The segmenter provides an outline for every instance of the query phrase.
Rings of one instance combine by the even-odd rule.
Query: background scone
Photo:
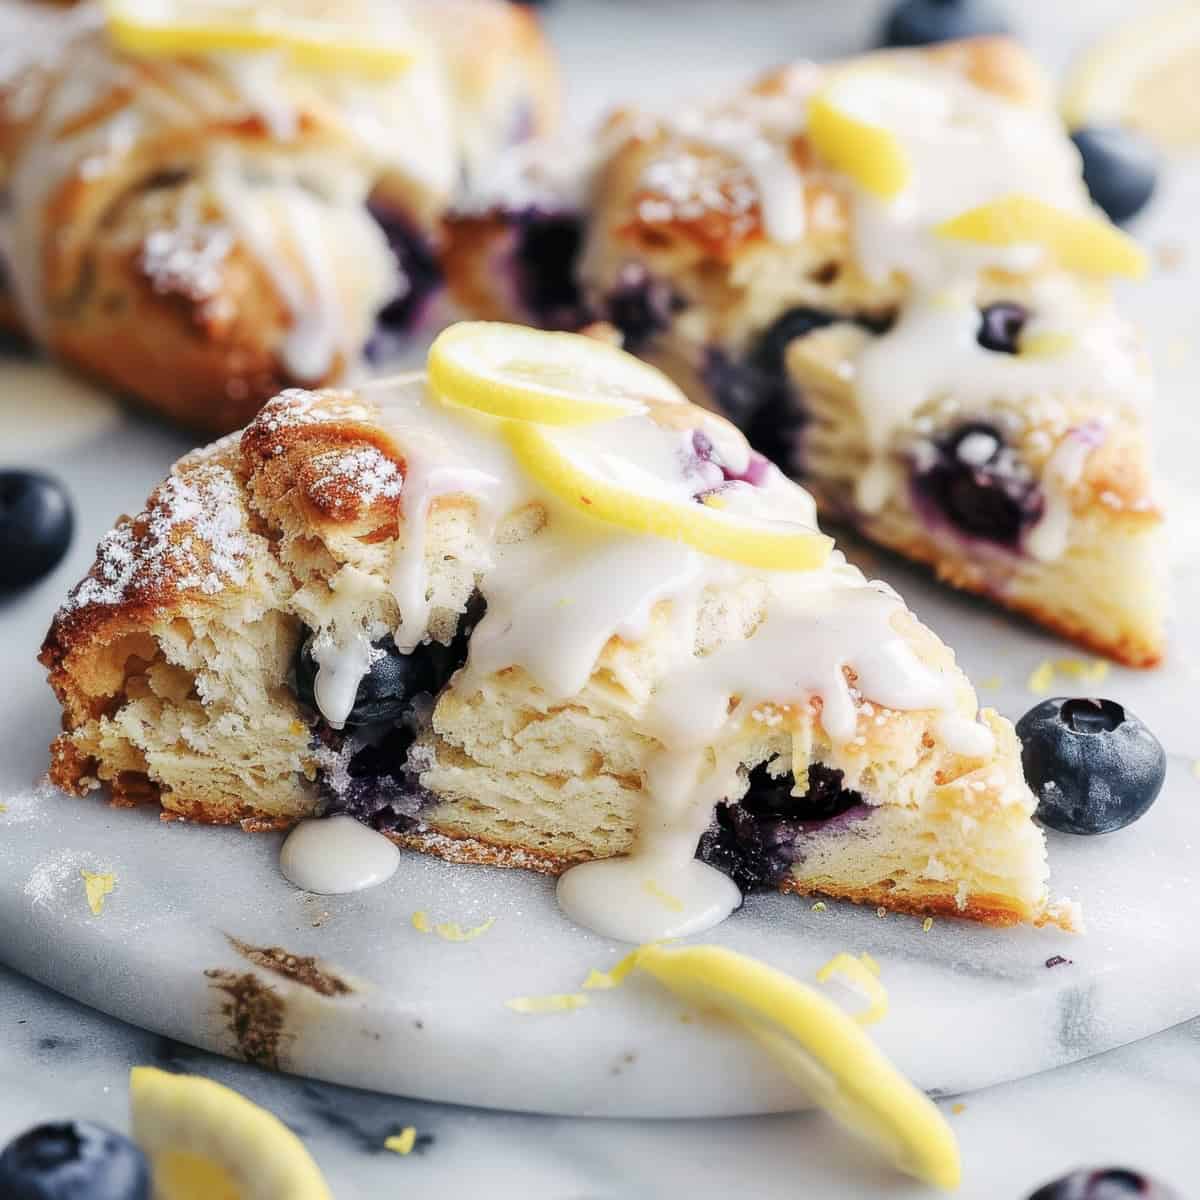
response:
[[[1045,849],[1010,725],[978,704],[951,654],[884,585],[870,583],[814,532],[812,501],[720,419],[675,398],[663,378],[632,363],[650,381],[645,408],[614,394],[619,415],[567,427],[506,420],[439,399],[420,376],[376,383],[351,392],[288,392],[269,403],[247,430],[183,459],[137,517],[120,522],[101,544],[96,563],[56,618],[41,654],[65,713],[53,754],[53,780],[78,794],[105,784],[117,804],[158,803],[169,817],[277,828],[317,813],[348,812],[404,844],[454,859],[559,871],[572,863],[624,853],[657,837],[730,873],[740,886],[823,892],[906,911],[960,914],[995,923],[1073,919],[1047,902]],[[668,514],[678,538],[657,537],[648,527]],[[627,357],[587,340],[557,335],[602,356]]]
[[[1134,334],[1113,307],[1107,279],[1144,270],[1142,253],[1089,203],[1078,155],[1055,112],[1049,87],[1021,48],[1004,39],[985,39],[776,71],[733,96],[683,107],[664,117],[629,110],[615,115],[596,138],[596,163],[574,198],[569,187],[550,188],[536,158],[504,198],[456,220],[449,255],[451,281],[464,304],[552,324],[563,311],[617,326],[628,348],[666,369],[695,400],[731,417],[755,444],[811,489],[823,512],[973,590],[1130,665],[1151,666],[1163,655],[1165,606],[1160,510],[1153,493],[1144,411],[1151,389],[1149,366]],[[562,295],[564,274],[530,233],[576,212],[575,308],[542,299]]]
[[[60,10],[15,0],[0,0],[0,270],[0,315],[64,359],[176,421],[220,433],[245,424],[265,400],[289,384],[315,385],[338,378],[359,361],[372,336],[394,334],[416,325],[441,283],[436,257],[442,215],[458,186],[488,173],[499,150],[549,129],[557,114],[556,82],[550,54],[531,13],[501,0],[465,0],[389,7],[389,34],[408,20],[413,59],[401,70],[382,75],[298,64],[275,52],[140,57],[117,48],[96,5]]]

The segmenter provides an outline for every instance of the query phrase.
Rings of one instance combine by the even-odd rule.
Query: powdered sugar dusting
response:
[[[157,293],[167,295],[178,295],[195,302],[209,301],[219,293],[222,279],[221,268],[233,247],[234,239],[229,229],[218,224],[154,230],[144,240],[138,264]]]
[[[368,506],[380,499],[395,499],[401,494],[403,479],[397,465],[373,446],[331,451],[316,456],[310,464],[317,474],[309,489],[314,501],[329,509],[349,508],[361,505]]]
[[[112,865],[106,860],[98,860],[96,856],[84,851],[67,849],[40,863],[33,869],[24,887],[24,895],[35,906],[47,906],[64,897],[77,896],[81,915],[88,912],[86,890],[80,872],[86,869],[91,872],[103,874],[112,873]]]
[[[207,463],[185,474],[172,475],[156,490],[147,509],[132,521],[117,526],[101,539],[94,571],[75,588],[64,607],[67,611],[90,605],[117,606],[135,596],[158,593],[167,587],[179,591],[196,590],[211,596],[229,585],[244,583],[250,544],[236,482],[227,468]]]

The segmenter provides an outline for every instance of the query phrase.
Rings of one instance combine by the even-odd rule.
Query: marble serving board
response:
[[[408,854],[390,883],[363,894],[330,899],[297,892],[277,872],[278,837],[159,823],[152,812],[117,811],[38,788],[59,714],[33,657],[55,605],[90,563],[93,545],[119,512],[133,511],[191,439],[134,413],[55,369],[0,347],[0,465],[40,465],[65,479],[77,507],[78,529],[67,560],[38,588],[0,604],[0,962],[79,1000],[167,1037],[287,1071],[414,1097],[561,1114],[685,1116],[772,1112],[804,1103],[753,1046],[636,977],[574,1012],[518,1016],[506,999],[575,991],[592,968],[612,967],[626,948],[576,929],[557,912],[549,879],[479,867],[454,867]],[[1136,710],[1167,745],[1172,761],[1164,796],[1137,827],[1100,839],[1050,838],[1054,889],[1083,903],[1089,931],[1081,937],[1031,930],[992,931],[944,919],[923,933],[921,920],[781,897],[756,897],[707,939],[752,953],[805,979],[838,950],[869,951],[880,963],[892,1006],[874,1036],[916,1082],[938,1093],[963,1091],[1071,1061],[1146,1035],[1200,1013],[1200,868],[1197,696],[1200,691],[1200,435],[1194,392],[1200,361],[1195,297],[1200,281],[1200,170],[1173,168],[1139,232],[1160,261],[1152,283],[1130,291],[1127,308],[1145,330],[1160,382],[1155,433],[1172,521],[1172,571],[1177,614],[1168,664],[1153,673],[1113,669],[1102,685],[1059,679],[1058,691],[1100,690]],[[681,73],[662,64],[686,64],[689,91],[722,85],[794,52],[845,53],[866,44],[878,4],[794,6],[783,29],[777,3],[689,0],[687,20],[672,2],[646,8],[635,41],[619,37],[618,6],[564,4],[549,13],[572,85],[575,120],[587,121],[617,94],[670,102],[682,89]],[[1079,655],[1050,636],[937,586],[916,569],[848,542],[850,557],[900,588],[919,615],[955,647],[986,702],[1015,718],[1035,701],[1026,681],[1044,661]],[[1024,28],[1039,53],[1054,65],[1081,43],[1081,16],[1051,5],[1020,5]],[[477,940],[457,944],[412,928],[415,910],[469,928],[496,919]],[[113,873],[116,882],[98,917],[88,905],[82,872]],[[1097,29],[1119,16],[1120,4],[1088,6]]]
[[[590,969],[612,967],[626,948],[573,927],[556,909],[551,880],[518,872],[445,864],[406,853],[393,880],[367,893],[323,898],[297,891],[277,872],[278,836],[160,823],[152,811],[122,811],[37,786],[58,713],[33,655],[55,605],[116,513],[134,509],[188,439],[129,412],[30,358],[0,358],[0,416],[8,460],[46,466],[68,481],[80,522],[67,562],[45,583],[0,607],[0,805],[0,961],[99,1009],[170,1038],[291,1072],[413,1097],[567,1114],[688,1116],[783,1111],[805,1102],[752,1045],[635,976],[620,990],[590,992],[587,1008],[523,1016],[505,1006],[510,998],[577,991]],[[1200,751],[1193,713],[1195,634],[1181,621],[1169,665],[1154,673],[1112,670],[1102,690],[1139,710],[1173,752],[1166,792],[1147,818],[1128,831],[1098,839],[1051,838],[1054,889],[1084,904],[1089,932],[1081,937],[1028,929],[996,931],[941,919],[926,933],[918,919],[785,897],[756,897],[706,939],[744,950],[808,980],[837,950],[868,951],[880,962],[892,1009],[875,1031],[880,1042],[923,1087],[953,1093],[1044,1069],[1150,1034],[1200,1012],[1200,867],[1200,783],[1191,766]],[[919,572],[850,545],[851,553],[899,586],[921,616],[951,640],[990,701],[1014,718],[1034,701],[1025,683],[1039,662],[1073,653],[1045,634],[940,589]],[[459,944],[412,927],[417,910],[466,929],[496,918],[486,934]],[[1194,614],[1200,596],[1198,560],[1179,553],[1173,573],[1180,609]],[[83,871],[114,874],[116,884],[97,917],[87,903]],[[58,404],[53,423],[25,418]]]

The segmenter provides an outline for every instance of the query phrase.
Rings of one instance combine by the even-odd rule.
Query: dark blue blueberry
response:
[[[409,707],[401,721],[385,730],[352,731],[342,736],[326,729],[322,738],[338,758],[338,769],[321,771],[319,783],[325,815],[348,815],[382,832],[403,832],[413,828],[420,810],[433,801],[433,796],[419,784],[421,766],[410,761],[410,751],[432,707],[432,699],[424,713],[416,706]]]
[[[795,843],[799,835],[864,803],[860,794],[842,787],[843,773],[822,764],[812,764],[808,773],[808,789],[803,796],[793,796],[794,778],[790,772],[774,779],[763,764],[751,771],[747,793],[736,803],[723,802],[717,806],[712,826],[701,838],[696,856],[730,876],[744,893],[776,887],[796,861]]]
[[[394,258],[400,279],[400,288],[397,294],[377,315],[375,333],[367,347],[367,357],[376,361],[387,356],[404,334],[410,333],[419,323],[430,299],[442,286],[442,273],[436,256],[428,240],[413,225],[409,219],[383,203],[372,203],[369,207],[371,214],[383,231]]]
[[[409,654],[400,653],[390,635],[373,644],[373,649],[378,652],[357,691],[354,705],[345,723],[349,728],[401,720],[410,709],[414,698],[423,694],[435,695],[465,660],[470,635],[483,614],[483,599],[477,595],[471,601],[452,642],[448,646],[438,642],[423,643]],[[295,662],[296,691],[299,698],[312,708],[317,709],[314,690],[318,667],[312,653],[313,634],[301,638]]]
[[[1060,697],[1041,702],[1022,717],[1015,728],[1022,742],[1022,760],[1027,781],[1038,798],[1037,819],[1059,832],[1085,835],[1105,833],[1121,829],[1142,817],[1158,796],[1165,778],[1166,760],[1162,745],[1138,718],[1112,700]]]
[[[578,215],[566,213],[546,214],[533,212],[517,219],[518,234],[513,263],[517,295],[531,323],[543,328],[559,330],[575,330],[586,324],[587,319],[576,273],[583,237],[582,219]]]
[[[1073,132],[1071,136],[1082,157],[1084,180],[1094,202],[1116,223],[1123,223],[1138,213],[1149,201],[1155,190],[1160,164],[1159,155],[1149,141],[1132,130],[1119,127],[1086,127]]]
[[[38,1125],[17,1137],[0,1152],[0,1196],[5,1200],[150,1200],[151,1188],[149,1165],[141,1150],[130,1140],[100,1125],[79,1121]]]
[[[48,574],[62,559],[69,545],[74,525],[73,511],[64,487],[54,479],[39,473],[16,470],[0,471],[0,589],[9,590],[29,586]]]
[[[670,327],[676,314],[683,310],[685,302],[666,281],[654,279],[643,265],[631,262],[620,269],[616,285],[608,294],[605,303],[606,318],[622,333],[626,350],[636,353],[645,348],[657,335]]]
[[[1044,1185],[1029,1196],[1027,1200],[1180,1200],[1176,1192],[1138,1172],[1122,1168],[1081,1169]]]
[[[1000,9],[988,0],[902,0],[891,9],[885,21],[880,40],[883,45],[897,47],[922,45],[964,38],[1008,33],[1010,28]]]
[[[977,341],[984,348],[995,352],[1017,354],[1020,334],[1028,319],[1028,311],[1021,305],[1014,302],[1000,302],[988,306],[982,310],[980,324],[977,334]]]
[[[1045,501],[1028,467],[1006,444],[1002,435],[990,425],[975,423],[958,428],[951,436],[932,442],[930,462],[922,462],[913,477],[913,487],[919,504],[931,506],[939,517],[951,523],[960,533],[1014,549],[1018,547],[1022,533],[1041,516]]]

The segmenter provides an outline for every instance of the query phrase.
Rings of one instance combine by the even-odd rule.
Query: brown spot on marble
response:
[[[222,969],[210,969],[205,972],[212,988],[224,994],[220,1012],[233,1039],[237,1051],[245,1061],[273,1070],[280,1070],[282,1045],[284,1040],[285,1003],[272,987],[250,971],[242,974]]]
[[[229,942],[240,955],[255,965],[326,997],[332,997],[352,994],[354,989],[314,956],[301,956],[293,954],[280,947],[258,947],[243,942],[232,935],[227,935]]]

